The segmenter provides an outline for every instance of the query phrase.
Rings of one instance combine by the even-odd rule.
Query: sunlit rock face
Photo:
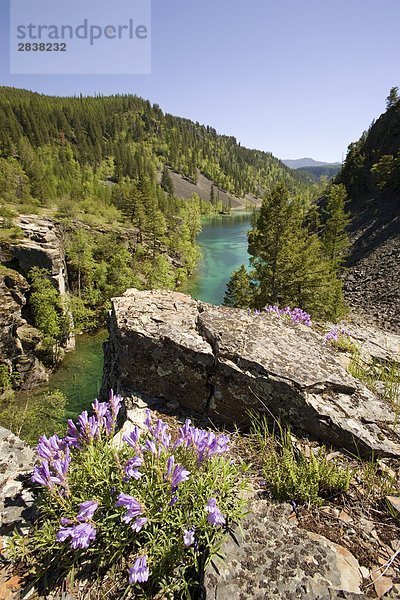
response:
[[[105,346],[104,391],[111,388],[124,394],[140,392],[178,402],[183,406],[206,414],[216,421],[228,424],[247,425],[250,410],[266,412],[323,441],[363,454],[400,456],[400,440],[395,415],[390,406],[379,399],[349,374],[320,334],[302,325],[290,323],[273,315],[252,315],[246,311],[213,306],[198,302],[181,293],[130,289],[121,297],[113,299],[109,320],[109,340]]]

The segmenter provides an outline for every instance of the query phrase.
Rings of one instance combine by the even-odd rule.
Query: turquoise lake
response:
[[[237,270],[242,264],[248,264],[249,257],[247,250],[247,232],[251,225],[252,212],[238,211],[228,215],[215,215],[203,219],[203,228],[197,240],[202,253],[202,257],[199,266],[188,291],[194,298],[217,305],[222,304],[227,284],[233,271]]]

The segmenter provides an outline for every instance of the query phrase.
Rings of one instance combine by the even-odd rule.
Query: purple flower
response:
[[[180,483],[181,483],[188,480],[189,479],[190,471],[185,470],[183,466],[178,464],[177,464],[174,469],[172,473],[171,480],[171,487],[172,491],[176,491]]]
[[[155,426],[149,429],[156,441],[158,441],[165,449],[169,448],[171,441],[171,436],[167,433],[168,429],[168,425],[160,419],[158,419]]]
[[[64,542],[67,539],[72,536],[73,528],[74,527],[70,527],[62,526],[56,535],[56,541],[60,542]]]
[[[152,432],[152,428],[151,413],[150,409],[146,409],[145,414],[146,412],[146,417],[144,422],[149,431]]]
[[[133,519],[143,514],[144,511],[142,506],[138,500],[133,497],[123,493],[120,493],[117,500],[116,505],[118,507],[123,507],[126,509],[126,513],[123,517],[123,522],[128,523]]]
[[[335,327],[329,331],[325,336],[325,340],[328,341],[332,341],[337,342],[339,339],[339,331],[337,327]]]
[[[132,431],[127,434],[123,435],[123,440],[130,446],[134,448],[136,448],[137,445],[140,437],[140,429],[136,426],[134,426],[133,431]]]
[[[69,445],[76,448],[80,448],[80,435],[78,430],[74,422],[70,419],[69,418],[68,423],[67,434],[65,439]]]
[[[136,559],[134,564],[129,570],[129,583],[133,584],[138,583],[143,583],[147,581],[149,577],[148,560],[147,555],[142,555]]]
[[[288,306],[281,310],[278,306],[274,305],[275,306],[268,306],[264,309],[266,313],[288,318],[290,320],[294,323],[301,323],[311,328],[312,324],[310,315],[301,309],[297,308],[292,309]]]
[[[88,412],[84,410],[78,418],[79,437],[89,442],[93,440],[98,438],[101,432],[101,424],[95,416],[88,417]]]
[[[105,417],[106,417],[109,411],[109,404],[106,402],[100,402],[96,399],[94,403],[92,403],[92,407],[95,412],[97,417],[99,421]]]
[[[34,467],[33,473],[31,479],[35,483],[37,483],[46,487],[51,488],[53,487],[53,483],[51,479],[50,469],[49,468],[49,464],[47,460],[43,460],[41,464]]]
[[[172,475],[173,470],[175,465],[175,459],[174,455],[172,455],[168,458],[167,463],[167,476],[169,479]]]
[[[66,526],[71,524],[72,522],[72,520],[68,518],[64,517],[63,516],[60,520],[61,525],[65,527]]]
[[[143,527],[147,522],[147,518],[143,517],[138,517],[131,525],[131,527],[134,531],[138,533]]]
[[[65,440],[60,439],[58,435],[52,435],[49,439],[44,435],[42,435],[39,440],[36,450],[37,453],[40,458],[50,461],[60,458],[65,451],[67,445]]]
[[[190,528],[192,529],[184,530],[183,537],[185,547],[189,547],[194,544],[195,540],[195,536],[194,535],[195,530],[194,528]]]
[[[178,500],[178,496],[177,495],[173,495],[169,503],[169,506],[172,507],[176,504]]]
[[[120,408],[122,401],[122,397],[119,395],[115,395],[113,391],[113,390],[110,391],[109,400],[109,404],[111,409],[112,417],[112,429],[114,429],[116,421]]]
[[[71,527],[61,527],[56,536],[56,540],[63,543],[66,539],[71,538],[71,547],[74,549],[82,549],[87,548],[90,544],[96,537],[96,529],[91,524],[87,523],[79,523],[81,524]]]
[[[155,442],[151,440],[146,440],[142,448],[144,452],[145,451],[149,451],[153,454],[156,454],[157,452],[157,448]]]
[[[79,510],[77,516],[78,521],[82,522],[91,519],[96,511],[98,507],[98,503],[96,501],[88,500],[80,504]]]
[[[173,448],[183,445],[187,448],[191,446],[194,448],[197,454],[199,464],[205,460],[210,460],[214,455],[225,453],[228,449],[229,441],[229,437],[223,434],[217,436],[212,432],[208,432],[204,430],[193,427],[190,424],[190,420],[187,420],[184,426],[179,429],[180,435]]]
[[[225,524],[226,520],[224,516],[221,512],[217,506],[216,499],[212,497],[208,502],[206,506],[206,511],[208,512],[207,521],[214,526],[223,525]]]
[[[128,460],[124,468],[125,473],[128,478],[132,478],[138,480],[143,475],[138,471],[138,467],[142,466],[144,460],[140,457],[135,457],[133,458]]]

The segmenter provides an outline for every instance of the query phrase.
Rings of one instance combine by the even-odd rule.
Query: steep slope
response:
[[[400,317],[398,310],[400,303],[400,117],[400,101],[393,105],[363,134],[359,141],[350,145],[345,163],[336,181],[346,185],[350,201],[349,208],[352,218],[351,228],[354,244],[349,261],[349,271],[346,283],[346,292],[351,305],[368,317],[390,327],[396,331],[400,331]]]

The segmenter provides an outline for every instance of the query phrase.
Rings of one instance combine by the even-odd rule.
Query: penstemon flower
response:
[[[190,528],[192,529],[184,530],[183,537],[185,547],[189,547],[193,545],[195,541],[195,535],[194,537],[195,530],[194,528]]]
[[[98,508],[98,503],[95,501],[89,500],[80,504],[79,510],[77,516],[78,521],[84,521],[89,520],[91,519]]]
[[[123,522],[128,523],[135,518],[143,514],[144,510],[142,506],[139,501],[135,498],[129,495],[120,492],[116,503],[116,507],[123,507],[126,509],[126,513],[123,517]]]
[[[66,539],[71,538],[71,547],[74,549],[82,549],[87,548],[90,544],[96,537],[96,530],[94,526],[88,523],[81,523],[75,526],[69,527],[61,527],[56,536],[56,540],[63,543]]]
[[[225,524],[226,520],[224,516],[219,509],[216,502],[216,498],[211,498],[208,502],[206,506],[206,511],[208,512],[207,521],[214,526],[223,525]]]
[[[142,555],[136,559],[134,564],[129,570],[129,582],[132,584],[139,583],[143,583],[148,581],[149,576],[148,559],[147,555]]]

